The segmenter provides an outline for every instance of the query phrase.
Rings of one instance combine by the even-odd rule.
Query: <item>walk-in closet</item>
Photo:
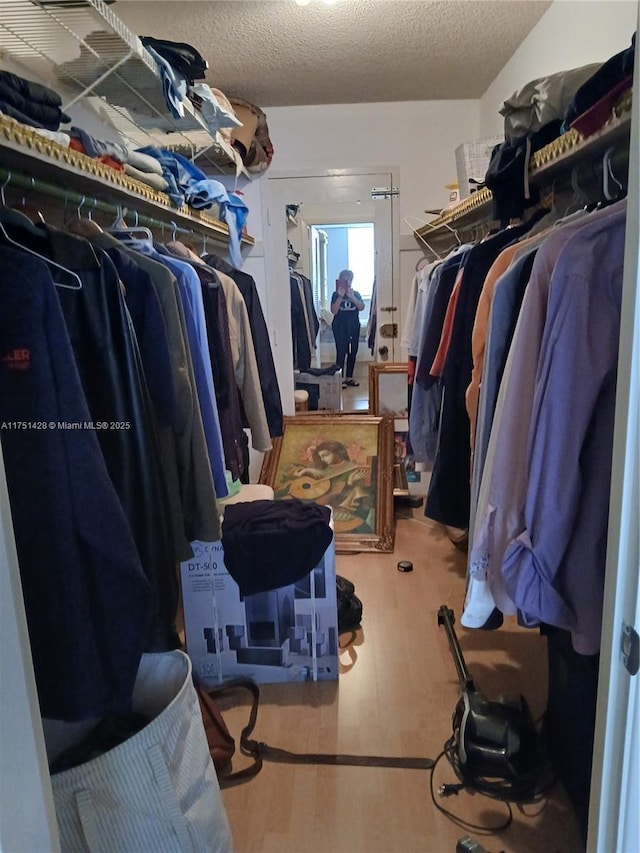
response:
[[[0,850],[10,853],[458,853],[630,853],[640,850],[639,695],[640,122],[636,0],[1,0],[0,31]]]

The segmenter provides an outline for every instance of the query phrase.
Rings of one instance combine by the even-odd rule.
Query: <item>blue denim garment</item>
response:
[[[240,249],[240,242],[248,214],[248,209],[245,203],[235,194],[228,194],[224,186],[218,181],[206,178],[190,185],[186,193],[186,199],[188,204],[195,209],[209,208],[214,202],[218,202],[220,206],[220,216],[229,228],[229,254],[231,262],[237,269],[241,269],[243,263]]]
[[[174,159],[176,163],[176,167],[179,171],[180,179],[179,183],[184,189],[188,186],[191,179],[197,181],[206,179],[206,174],[190,160],[182,155],[162,149],[163,155]]]
[[[162,87],[165,101],[170,112],[174,118],[179,119],[184,117],[184,108],[183,101],[185,100],[187,92],[187,82],[185,76],[162,57],[153,47],[146,45],[146,49],[157,63],[162,82]]]
[[[186,158],[178,154],[152,146],[147,146],[137,149],[138,152],[152,157],[160,163],[163,175],[169,184],[167,193],[174,203],[179,207],[185,203],[185,195],[187,190],[193,183],[206,179],[205,174]]]
[[[167,194],[179,208],[185,202],[195,209],[205,209],[217,202],[220,206],[220,218],[228,225],[230,234],[229,253],[232,265],[240,270],[242,266],[240,242],[248,214],[248,209],[245,203],[234,193],[229,194],[222,183],[207,177],[199,168],[182,155],[152,146],[147,146],[136,150],[157,159],[162,167],[163,175],[169,184]]]

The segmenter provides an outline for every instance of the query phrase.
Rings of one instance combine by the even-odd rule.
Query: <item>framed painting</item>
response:
[[[409,488],[407,474],[407,468],[409,460],[408,449],[408,430],[397,430],[397,424],[394,428],[394,497],[406,496],[409,495]]]
[[[370,363],[369,368],[369,412],[375,415],[390,416],[394,418],[394,497],[409,495],[407,476],[408,402],[408,384],[407,363]]]
[[[391,415],[397,419],[406,419],[408,415],[408,382],[407,363],[369,363],[369,412],[374,415]]]
[[[312,414],[284,418],[283,435],[273,440],[273,448],[264,457],[259,482],[271,486],[274,490],[276,499],[295,498],[330,506],[332,510],[336,549],[343,552],[370,551],[392,552],[394,547],[394,433],[393,418],[364,414]]]

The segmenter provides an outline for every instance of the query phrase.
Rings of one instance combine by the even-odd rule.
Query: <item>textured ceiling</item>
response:
[[[479,98],[550,5],[549,0],[340,0],[332,5],[316,0],[303,7],[290,0],[119,0],[111,8],[135,33],[191,43],[209,62],[207,81],[231,96],[238,96],[264,107],[321,104]]]

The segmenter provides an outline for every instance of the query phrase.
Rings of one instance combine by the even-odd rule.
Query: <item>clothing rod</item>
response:
[[[94,196],[67,189],[35,178],[0,167],[0,187],[11,187],[29,192],[44,194],[61,200],[72,205],[81,206],[84,200],[87,204],[86,211],[93,213],[98,211],[116,216],[126,208],[131,209],[129,205],[101,201]],[[136,212],[137,224],[153,228],[167,228],[176,234],[191,235],[195,234],[204,235],[211,238],[211,234],[206,230],[187,229],[176,225],[172,220],[159,220],[144,214],[140,214]]]

